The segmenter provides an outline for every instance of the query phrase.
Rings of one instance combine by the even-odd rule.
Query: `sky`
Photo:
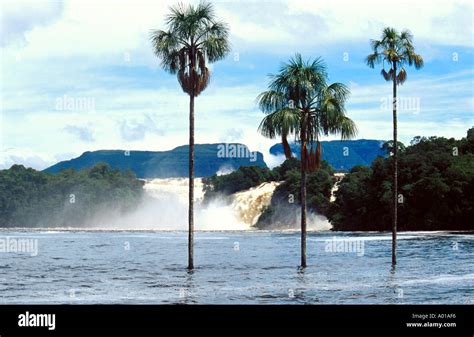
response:
[[[421,69],[409,68],[407,82],[399,88],[399,139],[407,145],[414,136],[438,136],[461,138],[474,123],[474,56],[473,3],[469,0],[438,1],[402,0],[393,2],[368,0],[350,1],[261,1],[212,1],[218,17],[229,24],[232,50],[224,60],[210,65],[212,83],[196,100],[196,143],[242,142],[252,150],[261,151],[271,166],[280,160],[269,155],[268,148],[279,141],[263,138],[256,130],[264,115],[258,108],[255,99],[268,85],[268,75],[277,72],[282,64],[299,52],[306,59],[322,57],[326,63],[331,82],[341,82],[349,86],[351,94],[346,104],[347,115],[355,121],[359,130],[357,138],[387,140],[392,138],[392,114],[390,109],[391,85],[380,76],[381,67],[369,68],[363,59],[371,52],[369,40],[379,38],[383,27],[391,26],[399,30],[408,29],[413,33],[416,51],[423,56],[426,65]],[[149,37],[151,29],[166,29],[164,19],[174,1],[143,0],[129,1],[84,0],[46,1],[0,0],[0,67],[0,168],[7,168],[15,163],[41,170],[59,161],[76,157],[85,151],[104,149],[144,150],[156,151],[169,149],[188,143],[188,97],[180,88],[175,75],[171,75],[160,69],[160,61],[153,53]]]

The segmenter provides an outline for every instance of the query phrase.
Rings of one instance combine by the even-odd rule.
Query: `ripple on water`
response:
[[[196,243],[195,270],[189,273],[186,268],[186,237],[183,233],[157,232],[138,233],[134,232],[103,232],[97,233],[80,232],[63,234],[53,233],[36,233],[42,240],[40,254],[34,258],[17,254],[8,257],[8,261],[0,265],[0,303],[70,303],[69,289],[79,289],[74,303],[256,303],[283,303],[287,304],[318,303],[462,303],[473,296],[474,282],[474,249],[470,249],[474,235],[446,233],[400,233],[399,265],[391,272],[390,259],[390,235],[377,233],[311,233],[308,254],[309,267],[304,270],[298,269],[299,257],[299,233],[252,232],[206,233]],[[365,254],[361,256],[349,253],[327,254],[320,244],[335,237],[364,240]],[[131,250],[124,250],[124,240],[130,237]],[[460,251],[451,250],[453,242],[459,242]],[[235,241],[241,243],[239,252],[232,248]],[[397,296],[400,288],[405,292],[402,300]],[[12,237],[13,233],[2,231]]]

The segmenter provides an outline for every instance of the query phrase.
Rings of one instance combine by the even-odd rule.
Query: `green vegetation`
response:
[[[241,166],[239,169],[229,174],[219,176],[215,174],[208,178],[203,178],[205,196],[204,194],[204,200],[207,201],[218,195],[227,195],[251,188],[259,185],[264,182],[277,180],[279,176],[269,169],[256,166]]]
[[[19,165],[14,165],[9,169],[0,171],[0,227],[76,227],[86,225],[99,214],[123,214],[134,209],[143,196],[142,184],[130,171],[124,172],[110,169],[107,164],[101,163],[90,169],[79,171],[68,169],[55,174],[41,172]]]
[[[415,137],[409,146],[399,153],[399,191],[403,199],[399,206],[399,220],[398,229],[403,230],[474,230],[474,160],[474,129],[470,128],[466,138],[459,140],[437,137]],[[336,200],[331,206],[328,214],[335,230],[390,230],[392,194],[393,157],[385,159],[379,158],[370,167],[355,167],[341,182],[336,195]]]

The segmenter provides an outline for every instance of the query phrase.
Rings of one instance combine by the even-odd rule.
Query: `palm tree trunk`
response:
[[[301,267],[305,269],[306,265],[306,173],[303,163],[301,166]]]
[[[188,221],[189,225],[188,238],[188,269],[194,269],[194,256],[193,252],[194,244],[194,214],[193,210],[194,204],[194,96],[193,93],[190,97],[189,125],[189,188]]]
[[[305,146],[306,142],[306,116],[303,111],[303,116],[301,126],[301,188],[301,267],[305,268],[307,264],[306,263],[306,217],[306,166],[304,162],[304,158],[306,158],[308,154],[303,155],[303,151],[307,151]]]
[[[396,77],[397,71],[396,64],[394,64],[393,83],[393,161],[394,165],[393,170],[393,207],[392,230],[392,265],[396,265],[396,247],[397,233],[398,199],[398,158],[397,154],[398,150],[397,131],[397,86]]]
[[[287,135],[283,133],[282,136],[282,143],[284,151],[284,152],[286,159],[290,159],[292,158],[292,154],[290,146],[287,139]]]

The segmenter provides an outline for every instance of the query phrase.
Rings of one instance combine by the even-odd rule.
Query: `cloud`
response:
[[[366,42],[370,39],[378,38],[385,26],[392,26],[400,30],[409,28],[414,34],[417,42],[422,41],[444,45],[472,47],[472,3],[468,0],[460,0],[447,2],[442,0],[421,1],[401,0],[393,3],[376,0],[362,0],[351,2],[346,0],[314,1],[291,0],[287,1],[247,1],[244,6],[234,3],[218,3],[219,14],[230,24],[232,37],[235,42],[234,47],[239,50],[261,50],[270,53],[286,54],[290,51],[296,50],[304,52],[313,51],[315,47],[326,48],[338,45],[342,50],[348,41]]]
[[[54,157],[50,154],[42,152],[43,153],[39,153],[26,149],[10,148],[0,152],[0,169],[7,169],[16,164],[41,170],[55,163],[56,161]]]
[[[239,142],[242,140],[243,136],[243,130],[240,128],[229,128],[231,129],[226,129],[224,134],[222,134],[220,138],[220,142],[228,143],[235,142]]]
[[[355,2],[336,0],[329,1],[289,0],[285,1],[248,1],[244,2],[216,1],[215,6],[218,17],[229,23],[234,51],[239,52],[249,49],[281,54],[296,51],[313,51],[315,47],[325,47],[344,44],[349,40],[366,41],[379,36],[382,28],[391,25],[400,29],[410,28],[418,41],[425,40],[436,44],[472,46],[472,3],[468,0],[445,1],[441,0],[420,1],[400,0],[393,4],[376,0],[362,0]],[[2,25],[2,38],[12,42],[16,39],[26,43],[13,43],[14,48],[7,50],[28,59],[45,59],[82,56],[82,62],[88,62],[90,58],[102,63],[123,63],[125,53],[135,64],[158,65],[150,48],[149,30],[165,28],[164,19],[170,5],[174,5],[176,1],[164,1],[142,0],[137,3],[129,1],[97,1],[69,0],[63,2],[8,1],[3,11],[5,15]]]
[[[85,142],[94,142],[95,138],[94,140],[93,132],[89,126],[88,126],[66,125],[64,128],[65,131],[75,136],[79,139]]]
[[[37,25],[47,19],[47,13],[52,12],[49,3],[35,1],[36,5],[30,8],[30,4],[11,1],[9,6],[10,12],[19,13],[24,13],[20,18],[25,17],[25,29],[19,29],[23,26],[12,20],[6,20],[5,26],[10,41],[16,38],[25,42],[20,44],[12,42],[4,52],[9,53],[20,54],[24,60],[54,59],[68,57],[82,57],[82,62],[89,62],[92,58],[94,62],[108,63],[112,61],[123,62],[125,53],[129,54],[132,60],[143,57],[143,51],[148,57],[148,63],[152,54],[150,48],[143,48],[144,45],[149,46],[149,33],[152,28],[158,28],[163,26],[163,20],[170,2],[162,1],[143,0],[138,3],[129,1],[110,1],[66,0],[61,6],[60,18],[43,25]],[[59,4],[55,0],[52,4]],[[17,30],[20,34],[14,34]]]
[[[465,137],[468,129],[474,125],[474,118],[470,118],[468,121],[450,120],[442,122],[422,121],[424,120],[405,122],[407,121],[398,121],[398,133],[399,141],[403,142],[407,146],[415,136],[422,136],[427,137],[434,136],[459,139]],[[367,120],[357,122],[358,128],[361,134],[367,134],[369,131],[373,139],[388,140],[393,138],[392,132],[392,123],[390,120],[384,121],[371,121]]]
[[[143,121],[131,120],[122,120],[120,123],[120,133],[123,140],[128,141],[132,141],[143,140],[147,133],[152,133],[160,135],[164,135],[164,131],[159,129],[156,125],[155,122],[151,116],[145,113]]]
[[[63,4],[59,1],[45,1],[20,0],[16,1],[2,1],[0,5],[0,29],[1,33],[0,44],[3,47],[12,43],[18,46],[24,46],[26,43],[26,33],[38,26],[46,26],[56,20],[60,20],[63,9]]]

